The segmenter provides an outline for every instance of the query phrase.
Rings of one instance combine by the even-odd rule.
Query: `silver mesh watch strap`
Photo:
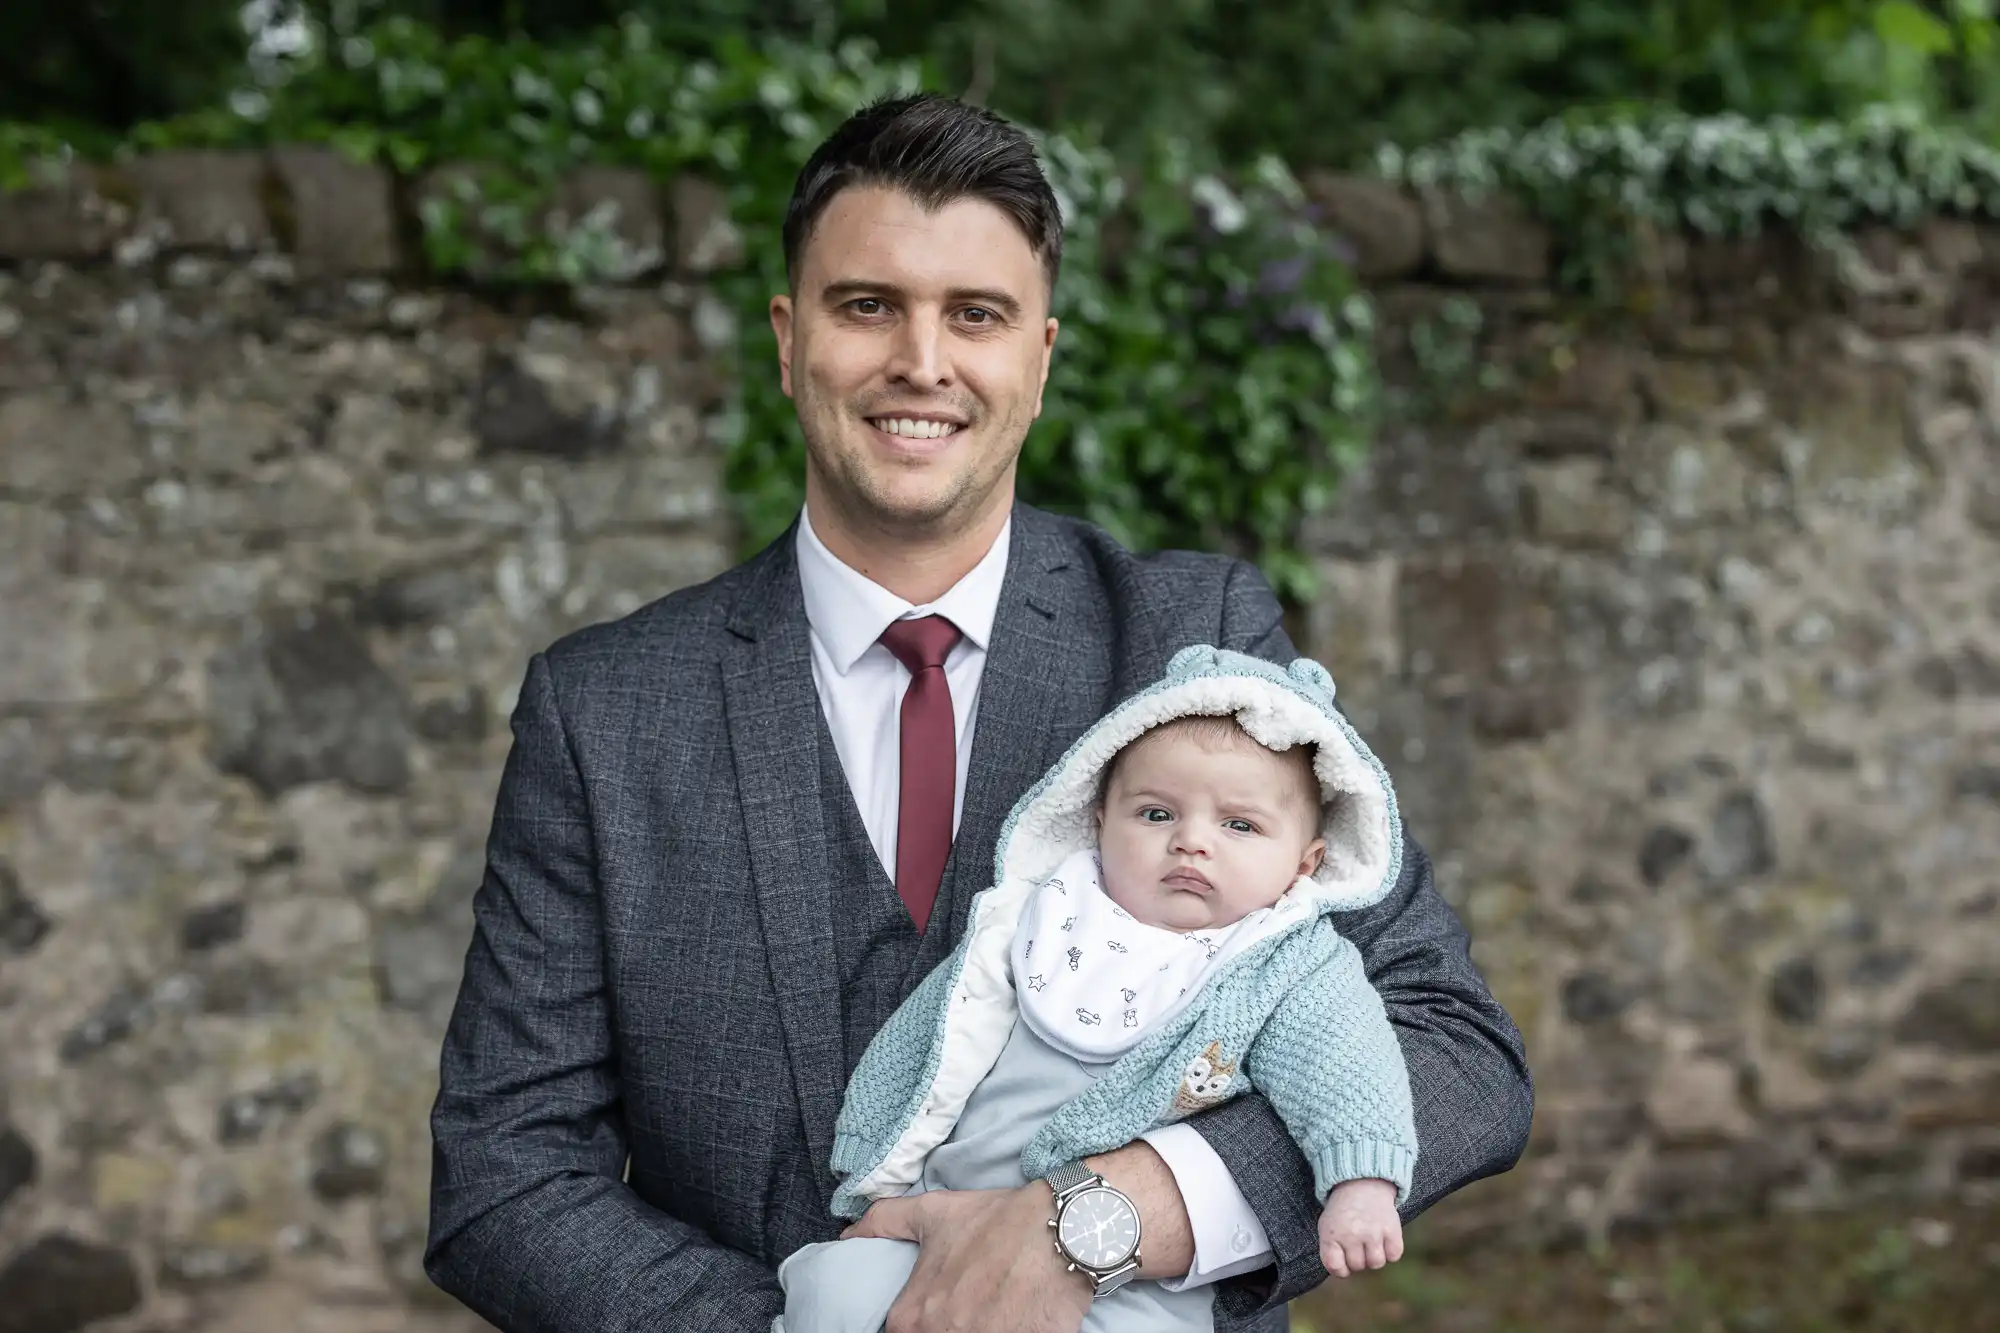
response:
[[[1058,1198],[1096,1179],[1096,1175],[1080,1162],[1072,1160],[1064,1163],[1051,1170],[1044,1178]]]

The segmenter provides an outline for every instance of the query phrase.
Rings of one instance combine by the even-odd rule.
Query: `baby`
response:
[[[1139,1280],[1140,1218],[1131,1203],[1081,1162],[1254,1087],[1269,1099],[1312,1166],[1321,1199],[1321,1260],[1338,1277],[1400,1257],[1398,1204],[1407,1193],[1417,1153],[1407,1075],[1381,1000],[1366,982],[1358,952],[1326,918],[1377,901],[1397,880],[1402,839],[1393,792],[1381,767],[1334,708],[1331,678],[1303,658],[1288,669],[1204,646],[1177,654],[1165,678],[1101,719],[1017,806],[997,841],[995,885],[975,898],[961,944],[906,1000],[871,1044],[848,1086],[834,1154],[836,1215],[857,1217],[872,1200],[928,1190],[1018,1187],[1035,1178],[1050,1182],[1055,1249],[1097,1292],[1083,1327],[1093,1333],[1212,1329],[1212,1290]],[[804,1247],[778,1270],[788,1300],[778,1333],[877,1333],[913,1268],[918,1247],[905,1241],[857,1238]]]

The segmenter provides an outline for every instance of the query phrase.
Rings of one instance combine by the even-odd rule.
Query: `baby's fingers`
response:
[[[1344,1278],[1349,1277],[1351,1271],[1341,1244],[1334,1240],[1328,1239],[1322,1241],[1321,1256],[1323,1265],[1331,1277]]]
[[[1363,1245],[1366,1267],[1370,1269],[1382,1269],[1387,1261],[1384,1240],[1380,1233],[1375,1233],[1368,1236]]]
[[[1386,1256],[1389,1262],[1397,1262],[1403,1257],[1404,1245],[1402,1233],[1399,1225],[1391,1227],[1388,1233],[1386,1243]]]

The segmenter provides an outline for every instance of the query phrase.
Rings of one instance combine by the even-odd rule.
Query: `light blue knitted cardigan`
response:
[[[975,897],[963,940],[894,1013],[869,1046],[852,1077],[838,1122],[832,1166],[841,1180],[832,1204],[835,1215],[856,1218],[875,1199],[903,1194],[919,1177],[928,1152],[947,1140],[972,1090],[996,1062],[1018,1015],[1009,951],[1027,897],[1073,850],[1094,845],[1099,777],[1115,753],[1151,727],[1181,715],[1233,715],[1252,737],[1275,750],[1311,741],[1324,802],[1324,864],[1292,888],[1313,909],[1220,967],[1194,1002],[1115,1061],[1101,1079],[1056,1112],[1024,1149],[1021,1168],[1030,1180],[1069,1160],[1120,1148],[1148,1130],[1255,1088],[1269,1100],[1312,1165],[1320,1198],[1345,1179],[1382,1178],[1397,1184],[1399,1204],[1407,1195],[1417,1152],[1409,1084],[1396,1037],[1354,945],[1338,934],[1328,914],[1368,906],[1389,892],[1400,872],[1402,836],[1394,793],[1383,767],[1334,708],[1334,684],[1323,666],[1303,658],[1284,668],[1231,651],[1198,645],[1175,655],[1163,679],[1127,700],[1092,727],[1014,808],[996,844],[995,884]]]

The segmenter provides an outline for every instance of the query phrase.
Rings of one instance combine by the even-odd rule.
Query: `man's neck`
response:
[[[913,536],[887,532],[874,525],[853,522],[837,506],[808,490],[807,507],[813,533],[835,558],[878,585],[917,607],[934,601],[962,580],[991,550],[1011,512],[1011,503],[994,504],[991,512],[938,535]]]

